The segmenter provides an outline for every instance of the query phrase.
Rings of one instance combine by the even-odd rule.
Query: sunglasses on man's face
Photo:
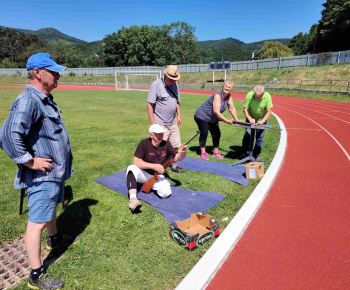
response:
[[[59,72],[48,70],[50,69],[45,68],[41,69],[44,70],[52,74],[52,75],[59,76],[60,75]]]

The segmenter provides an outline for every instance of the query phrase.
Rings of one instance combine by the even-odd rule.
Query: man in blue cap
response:
[[[46,228],[49,236],[47,246],[49,250],[63,245],[68,246],[77,242],[79,237],[63,235],[57,232],[56,221],[56,206],[64,201],[64,182],[73,175],[71,146],[67,132],[62,120],[61,113],[50,92],[56,88],[60,77],[59,73],[67,68],[57,64],[48,53],[37,53],[28,58],[27,67],[29,82],[25,91],[18,96],[11,106],[10,113],[0,130],[0,146],[18,166],[18,172],[13,186],[17,189],[26,188],[28,197],[29,218],[25,238],[25,245],[30,265],[32,269],[28,282],[29,287],[35,289],[58,289],[63,287],[64,282],[48,275],[40,259],[42,231]]]

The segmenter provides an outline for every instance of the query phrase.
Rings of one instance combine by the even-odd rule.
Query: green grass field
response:
[[[125,169],[133,161],[133,154],[139,141],[148,135],[149,120],[146,109],[147,92],[131,91],[90,91],[86,92],[74,91],[68,92],[54,91],[53,95],[62,112],[63,118],[70,137],[74,159],[73,163],[75,175],[65,183],[72,188],[73,199],[64,211],[59,207],[58,227],[60,231],[69,234],[81,234],[81,240],[79,244],[70,248],[57,262],[50,266],[49,272],[66,282],[66,289],[173,289],[191,269],[214,241],[210,241],[191,253],[174,242],[169,235],[169,225],[166,219],[154,208],[143,202],[142,213],[134,215],[129,211],[127,197],[111,190],[93,180]],[[181,182],[181,187],[196,190],[219,192],[227,196],[222,202],[207,212],[220,223],[220,228],[224,229],[244,203],[259,182],[251,179],[249,185],[245,187],[209,173],[187,171],[183,174],[169,173],[170,177]],[[20,191],[13,189],[13,182],[17,167],[4,152],[0,149],[0,243],[3,244],[24,235],[28,214],[18,215]],[[193,119],[194,112],[209,96],[181,94],[181,106],[183,123],[180,127],[183,144],[196,133],[197,126]],[[231,164],[238,160],[244,129],[220,123],[222,134],[220,150],[227,158],[219,161]],[[265,161],[265,172],[271,163],[279,142],[280,132],[276,130],[266,131],[262,157]],[[0,92],[0,126],[8,115],[10,105],[20,92]],[[198,138],[189,144],[188,156],[199,158]],[[234,100],[239,117],[243,119],[242,102]],[[277,120],[272,116],[268,122],[278,128]],[[212,150],[211,138],[207,138],[208,152]],[[26,289],[24,280],[18,289]],[[227,222],[221,220],[228,216]],[[44,245],[46,235],[42,241]]]

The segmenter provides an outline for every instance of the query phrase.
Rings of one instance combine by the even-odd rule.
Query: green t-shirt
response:
[[[256,122],[262,119],[266,115],[267,111],[267,109],[269,109],[273,107],[271,96],[269,93],[265,92],[261,100],[257,101],[254,96],[254,92],[250,91],[246,96],[244,103],[244,108],[248,108],[248,112],[250,116],[256,120]]]

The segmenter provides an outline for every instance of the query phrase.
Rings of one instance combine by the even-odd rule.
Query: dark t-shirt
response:
[[[168,141],[164,141],[164,140],[160,143],[159,147],[155,147],[152,143],[151,138],[146,138],[141,141],[138,146],[135,152],[134,156],[141,159],[146,162],[150,163],[159,164],[165,164],[169,157],[171,156],[175,156],[177,153],[177,149],[174,148]],[[150,174],[154,174],[154,170],[148,169],[144,170]]]

